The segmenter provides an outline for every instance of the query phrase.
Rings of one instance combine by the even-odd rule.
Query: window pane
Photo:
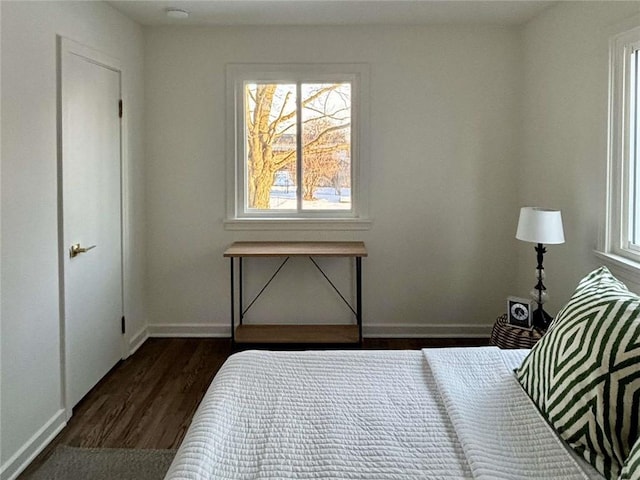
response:
[[[640,160],[640,136],[639,103],[638,98],[640,93],[639,88],[639,75],[640,51],[636,51],[632,54],[630,67],[629,124],[629,155],[630,175],[632,179],[629,232],[630,236],[629,240],[631,245],[640,247],[640,169],[638,163]]]
[[[246,194],[245,203],[247,210],[297,210],[296,181],[296,84],[264,83],[246,83],[245,88],[245,125],[246,157],[245,162]]]
[[[352,204],[351,195],[351,83],[326,84],[314,83],[302,83],[301,89],[302,151],[302,208],[308,210],[350,210]]]

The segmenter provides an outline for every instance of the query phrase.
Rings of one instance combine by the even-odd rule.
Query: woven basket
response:
[[[508,324],[506,313],[496,319],[491,336],[491,343],[502,349],[511,349],[532,348],[539,339],[546,333],[534,327],[531,331]]]

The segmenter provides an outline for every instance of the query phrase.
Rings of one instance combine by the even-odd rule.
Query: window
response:
[[[640,56],[637,45],[630,53],[629,70],[629,82],[628,105],[629,114],[628,119],[628,145],[626,155],[628,156],[628,160],[630,171],[630,180],[631,184],[630,189],[629,227],[628,238],[629,246],[640,253],[640,166],[638,163],[640,160],[640,144],[639,140],[640,132],[640,118],[638,114],[638,95],[640,92],[638,86],[638,67]]]
[[[605,251],[640,263],[640,80],[640,28],[636,28],[615,37],[611,44],[610,133],[609,155],[608,216]]]
[[[279,221],[278,225],[317,222],[327,226],[329,222],[351,223],[366,222],[367,209],[366,180],[366,93],[368,89],[368,70],[366,65],[341,65],[227,65],[228,113],[229,117],[228,148],[228,225]]]

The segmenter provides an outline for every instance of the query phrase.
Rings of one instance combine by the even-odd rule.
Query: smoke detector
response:
[[[176,8],[168,8],[165,10],[167,18],[176,19],[187,19],[189,16],[189,12],[185,10]]]

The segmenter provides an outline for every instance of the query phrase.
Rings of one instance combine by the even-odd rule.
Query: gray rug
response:
[[[61,445],[56,448],[52,454],[30,478],[30,480],[162,480],[166,473],[175,455],[175,450],[107,449],[77,448]]]

